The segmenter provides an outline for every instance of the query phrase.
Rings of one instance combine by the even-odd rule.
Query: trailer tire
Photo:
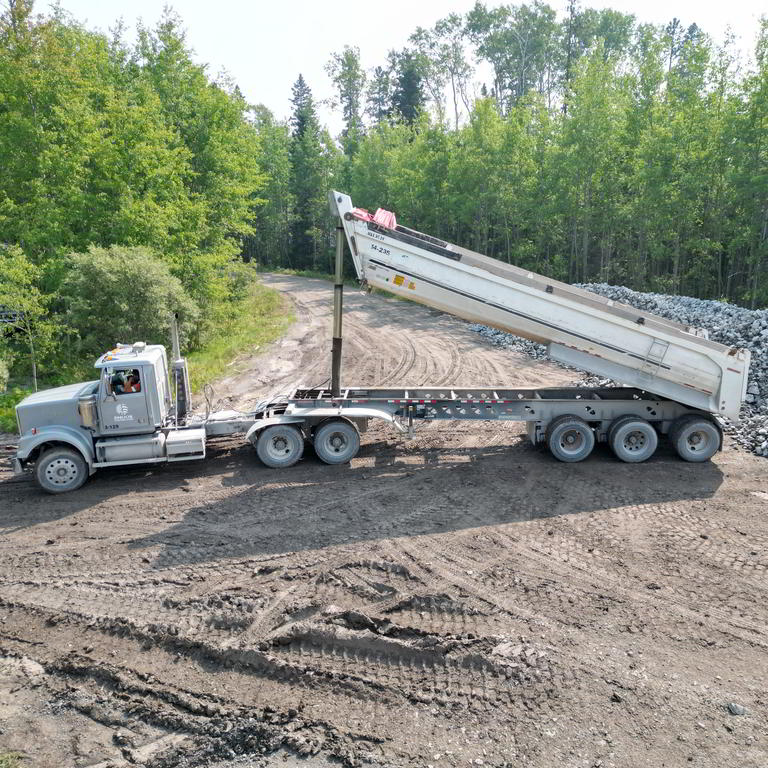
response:
[[[577,462],[586,459],[592,451],[595,444],[595,438],[593,430],[583,419],[574,415],[563,415],[553,420],[548,426],[546,434],[546,440],[550,451],[554,457],[563,462]]]
[[[608,442],[616,457],[622,461],[629,463],[637,463],[645,461],[653,455],[658,445],[658,435],[652,424],[641,418],[629,415],[616,418],[608,430]]]
[[[256,451],[259,458],[266,466],[274,468],[284,468],[292,466],[297,463],[303,454],[304,446],[304,441],[301,431],[291,424],[279,424],[265,428],[260,434],[256,443]]]
[[[39,487],[46,492],[52,494],[59,494],[73,491],[82,486],[89,475],[88,468],[85,460],[79,451],[60,445],[54,445],[43,452],[35,462],[35,478]]]
[[[317,457],[327,464],[342,464],[347,463],[358,454],[360,443],[360,439],[358,431],[352,424],[345,420],[335,419],[322,423],[316,430],[314,436],[314,446]]]
[[[680,458],[689,462],[703,462],[708,460],[720,449],[722,442],[722,433],[718,425],[708,418],[691,414],[683,416],[676,420],[669,432],[669,438],[674,449]]]

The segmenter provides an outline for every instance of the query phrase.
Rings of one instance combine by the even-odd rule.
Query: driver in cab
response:
[[[138,369],[133,369],[131,373],[126,378],[125,384],[123,389],[123,393],[136,393],[141,391],[141,387],[139,371]]]

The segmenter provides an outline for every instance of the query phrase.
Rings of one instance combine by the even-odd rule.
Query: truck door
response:
[[[144,386],[146,365],[138,367],[106,367],[102,369],[99,403],[101,421],[104,435],[132,434],[153,431],[153,426],[149,421],[146,394],[148,387]]]

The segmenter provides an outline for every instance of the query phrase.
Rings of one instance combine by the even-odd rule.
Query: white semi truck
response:
[[[482,255],[397,224],[394,215],[381,210],[375,215],[354,207],[348,195],[331,192],[331,211],[338,216],[331,380],[330,388],[295,387],[291,392],[264,400],[250,413],[223,411],[199,417],[189,415],[189,377],[174,328],[173,358],[169,366],[164,346],[140,344],[120,345],[98,358],[99,379],[36,393],[16,406],[20,440],[13,463],[16,473],[32,467],[39,486],[52,494],[74,490],[99,468],[205,459],[207,439],[243,432],[265,465],[285,468],[298,462],[308,440],[320,459],[329,464],[347,463],[355,456],[370,418],[383,420],[402,433],[411,434],[415,423],[433,420],[524,421],[533,444],[544,443],[560,461],[577,462],[587,458],[597,442],[607,441],[619,460],[638,463],[652,457],[661,436],[667,436],[678,455],[689,462],[707,461],[722,445],[719,416],[737,419],[746,389],[750,352],[709,341],[704,330],[683,326]],[[429,386],[395,389],[341,386],[342,314],[342,257],[346,240],[363,289],[378,287],[468,320],[483,323],[547,344],[550,358],[621,382],[623,386],[519,389],[495,381],[473,387]]]

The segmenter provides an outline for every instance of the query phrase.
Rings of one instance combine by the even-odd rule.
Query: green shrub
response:
[[[13,434],[17,433],[17,425],[15,411],[15,405],[32,391],[15,388],[13,390],[4,394],[0,394],[0,432],[9,433]]]
[[[168,344],[171,312],[179,313],[182,344],[191,336],[199,315],[198,308],[165,264],[155,257],[148,248],[112,246],[107,248],[91,247],[87,253],[74,253],[70,255],[69,271],[61,287],[61,297],[65,304],[67,323],[79,336],[78,357],[94,357],[115,346],[117,342],[129,343],[137,341]]]

